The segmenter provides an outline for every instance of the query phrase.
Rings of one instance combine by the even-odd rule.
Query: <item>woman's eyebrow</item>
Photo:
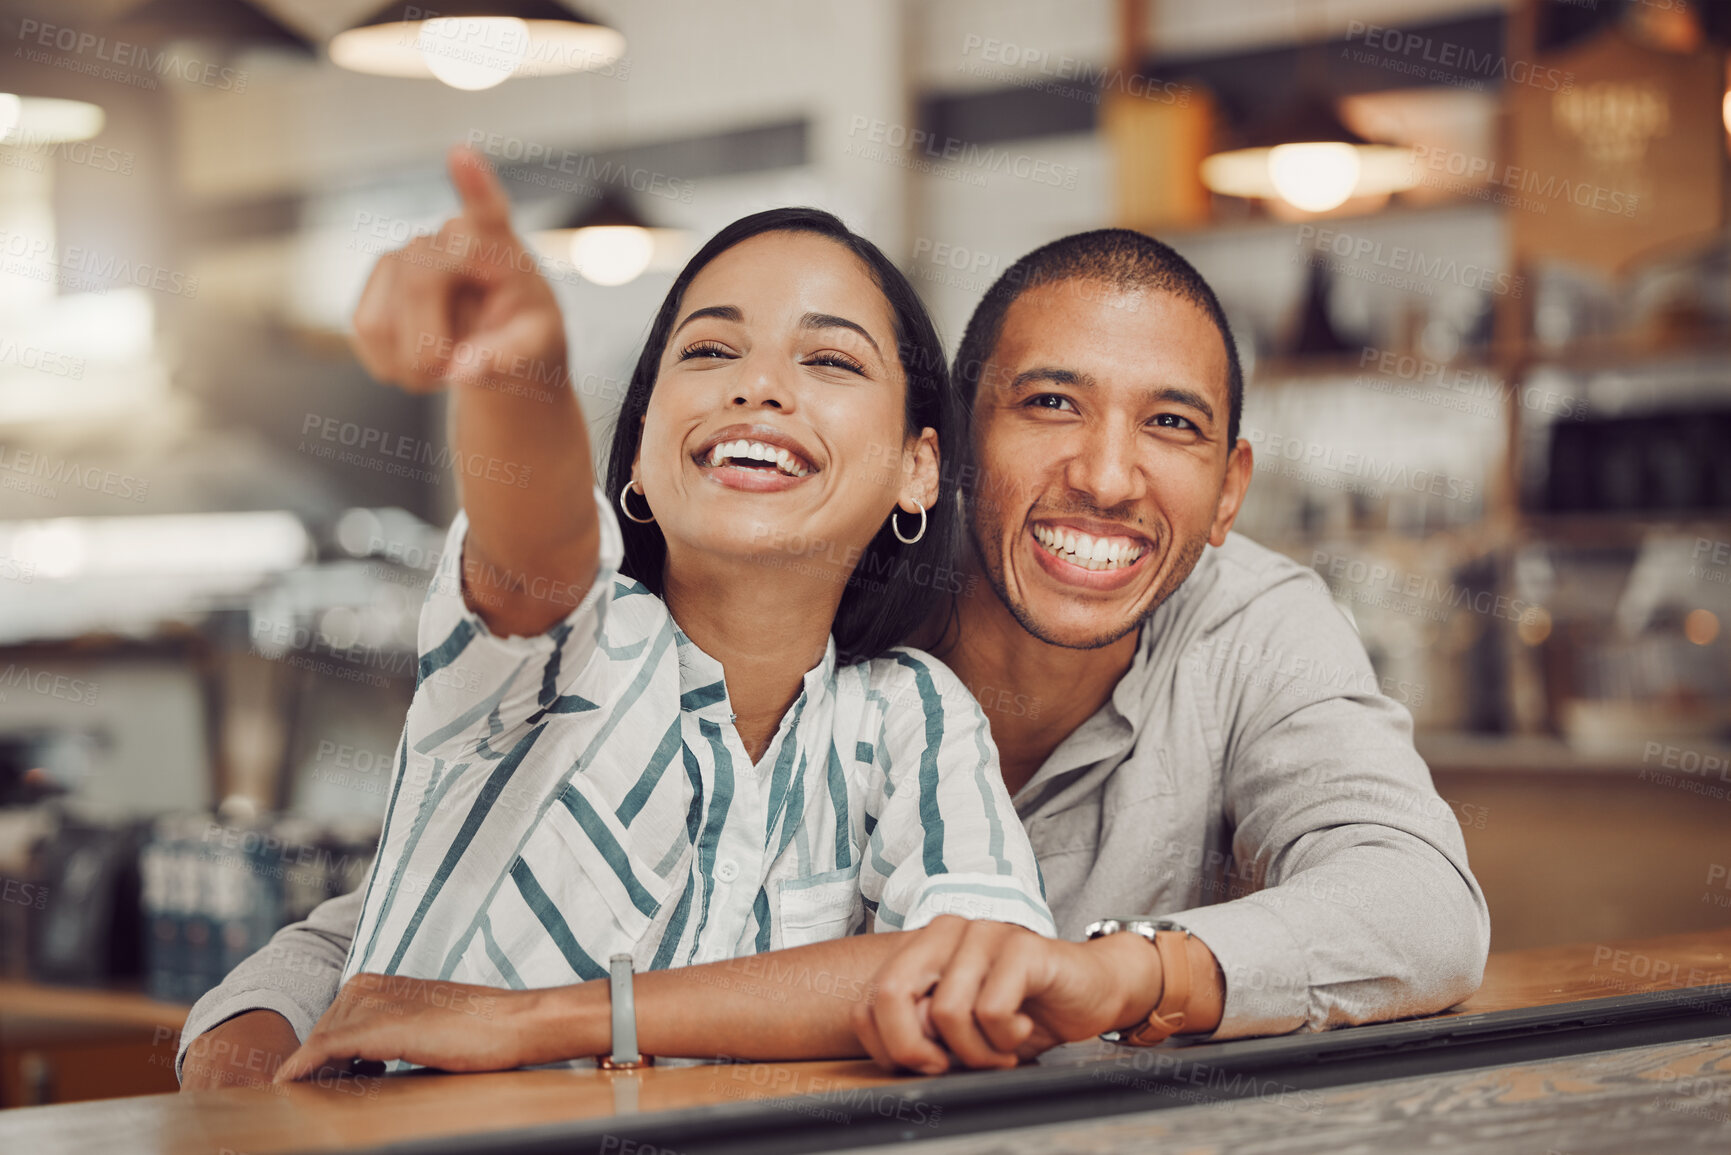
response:
[[[801,327],[806,329],[845,328],[856,332],[868,342],[881,359],[882,353],[878,345],[865,328],[853,321],[831,314],[812,312],[804,315],[801,321]]]
[[[688,324],[700,318],[711,317],[738,323],[743,321],[743,312],[739,307],[730,305],[716,305],[696,309],[686,316],[673,331],[674,336]]]

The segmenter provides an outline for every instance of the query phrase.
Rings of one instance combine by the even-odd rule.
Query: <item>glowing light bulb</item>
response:
[[[529,46],[529,32],[525,21],[514,17],[434,17],[422,21],[417,38],[417,47],[427,67],[437,79],[452,87],[468,91],[476,91],[494,87],[510,77],[523,62]]]
[[[578,229],[572,239],[570,253],[572,262],[582,276],[594,283],[607,286],[625,284],[639,276],[650,264],[654,250],[654,241],[648,230],[633,226],[593,226]]]
[[[1354,145],[1338,142],[1316,142],[1278,145],[1271,149],[1268,158],[1269,177],[1280,196],[1295,207],[1310,212],[1325,212],[1341,205],[1352,195],[1360,176],[1360,161]]]

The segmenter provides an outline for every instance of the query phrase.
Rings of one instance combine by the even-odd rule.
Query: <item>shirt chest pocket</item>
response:
[[[1101,836],[1101,809],[1097,794],[1058,813],[1038,816],[1027,824],[1027,831],[1036,856],[1042,860],[1067,854],[1092,853],[1099,844]]]
[[[778,883],[778,916],[783,947],[792,947],[845,937],[863,925],[864,908],[859,888],[859,868],[857,863],[851,867],[797,879],[783,880]]]
[[[611,807],[593,798],[580,777],[563,786],[544,816],[541,834],[545,844],[569,856],[578,869],[547,890],[557,899],[567,895],[572,899],[567,918],[592,910],[598,897],[630,940],[635,943],[649,930],[672,888],[653,869],[654,863],[635,846],[641,840],[619,822]]]

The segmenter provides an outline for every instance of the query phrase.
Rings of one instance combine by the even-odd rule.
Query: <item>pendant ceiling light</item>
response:
[[[582,208],[563,225],[537,234],[537,239],[546,250],[570,262],[584,278],[598,285],[611,286],[628,283],[656,264],[658,255],[663,257],[676,251],[686,238],[683,230],[653,227],[622,196],[609,192],[593,205]]]
[[[114,23],[117,28],[158,41],[182,40],[249,48],[259,47],[279,49],[310,57],[318,55],[316,44],[262,8],[244,0],[148,0],[143,4],[128,11]]]
[[[1416,186],[1420,176],[1409,148],[1372,143],[1346,126],[1326,99],[1313,97],[1300,101],[1296,108],[1251,132],[1240,146],[1206,157],[1200,170],[1203,183],[1219,194],[1249,198],[1276,198],[1305,212],[1318,213],[1332,210],[1354,197],[1384,195]]]
[[[411,3],[391,2],[332,39],[329,53],[336,64],[355,71],[400,78],[435,78],[455,88],[472,91],[490,88],[512,77],[542,76],[601,69],[619,59],[625,51],[624,37],[617,31],[584,17],[555,0],[452,0],[433,12]]]

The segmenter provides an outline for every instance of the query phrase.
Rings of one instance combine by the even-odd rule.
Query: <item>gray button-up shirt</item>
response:
[[[1062,937],[1079,938],[1087,923],[1106,916],[1154,915],[1185,925],[1211,947],[1226,975],[1225,1014],[1213,1038],[1282,1033],[1434,1012],[1468,997],[1479,985],[1490,938],[1487,906],[1468,865],[1458,819],[1437,793],[1412,743],[1410,715],[1398,700],[1413,701],[1423,688],[1377,678],[1353,629],[1313,572],[1243,538],[1231,535],[1224,547],[1207,549],[1191,576],[1144,624],[1135,660],[1107,703],[1064,741],[1014,799],[1039,859],[1050,906]],[[360,908],[360,891],[329,900],[279,934],[196,1003],[183,1031],[176,1071],[192,1039],[231,1016],[260,1007],[282,1013],[303,1040],[333,999]]]
[[[1206,550],[1191,577],[1145,622],[1134,661],[1108,702],[1063,742],[1013,799],[1037,853],[1060,936],[1079,939],[1086,924],[1103,917],[1145,914],[1172,919],[1202,938],[1220,961],[1226,980],[1225,1014],[1214,1039],[1289,1032],[1435,1012],[1477,990],[1488,950],[1489,918],[1483,894],[1469,871],[1459,823],[1413,746],[1410,714],[1398,700],[1416,700],[1423,688],[1376,677],[1356,633],[1315,573],[1246,539],[1231,535],[1223,548]]]

